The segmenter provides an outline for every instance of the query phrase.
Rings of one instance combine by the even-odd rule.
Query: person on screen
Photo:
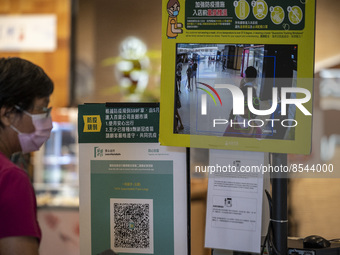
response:
[[[241,80],[240,85],[240,89],[241,89],[246,86],[250,86],[256,89],[256,83],[255,83],[257,76],[257,70],[252,66],[248,66],[246,70],[245,71],[245,77]]]
[[[244,137],[252,137],[261,138],[262,136],[262,131],[260,127],[254,127],[255,125],[259,125],[252,122],[251,125],[253,126],[250,126],[248,121],[249,121],[251,115],[249,112],[249,110],[245,110],[245,114],[243,115],[233,115],[233,118],[229,120],[228,126],[227,127],[223,135],[223,136]]]
[[[174,133],[178,133],[179,131],[184,129],[184,128],[181,117],[178,111],[181,107],[181,103],[178,91],[176,89],[175,91],[175,116],[174,129]]]
[[[195,81],[195,88],[197,88],[197,69],[198,67],[197,60],[194,60],[194,62],[192,68],[192,81],[194,85],[194,79]]]
[[[244,86],[241,90],[245,96],[244,113],[243,115],[234,115],[233,112],[233,108],[230,113],[228,125],[223,135],[223,136],[244,137],[250,137],[261,138],[262,136],[262,129],[259,127],[253,127],[258,125],[260,124],[253,121],[249,124],[249,120],[257,118],[256,117],[256,115],[251,112],[248,108],[247,97],[247,86]],[[253,104],[255,109],[259,109],[259,101],[257,97],[253,95]]]
[[[187,75],[187,80],[188,84],[187,86],[189,91],[193,89],[192,88],[191,85],[193,77],[193,65],[191,61],[189,63],[186,71]]]
[[[41,238],[41,231],[37,219],[37,208],[34,190],[27,173],[16,165],[10,159],[11,155],[16,152],[29,153],[38,150],[49,137],[52,129],[52,120],[50,114],[51,108],[48,109],[49,99],[54,87],[53,83],[41,68],[26,60],[19,58],[1,58],[0,61],[0,255],[7,255],[17,254],[24,255],[37,255]]]
[[[222,61],[222,69],[223,71],[226,70],[226,56],[223,56]]]
[[[183,65],[179,60],[176,66],[176,88],[178,93],[181,93],[181,89],[182,73],[182,67]]]
[[[248,89],[249,87],[252,88],[253,103],[255,108],[258,109],[259,107],[259,98],[257,97],[256,86],[255,82],[257,77],[257,70],[252,66],[248,66],[246,69],[245,73],[245,77],[241,80],[240,84],[240,88],[243,93],[244,96],[245,94],[245,104],[247,104],[247,99]],[[229,114],[229,119],[233,119],[235,117],[233,114],[233,109],[232,109]],[[248,111],[248,107],[246,107],[247,109]]]

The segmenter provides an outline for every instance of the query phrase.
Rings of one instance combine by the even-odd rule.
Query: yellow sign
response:
[[[102,123],[101,120],[100,115],[85,115],[83,116],[84,122],[84,127],[83,132],[100,132],[101,130]]]
[[[283,8],[279,6],[275,6],[277,7],[271,7],[270,12],[271,10],[271,19],[274,24],[278,25],[282,23],[285,17],[285,14]]]
[[[261,151],[279,153],[309,154],[311,150],[313,95],[315,14],[315,0],[233,0],[211,1],[185,0],[162,0],[162,53],[160,131],[159,141],[161,145],[232,150]],[[176,24],[181,24],[179,29],[173,26],[178,36],[169,36],[169,19],[176,19]],[[303,102],[303,111],[293,102]],[[247,98],[249,92],[253,99]],[[236,112],[240,108],[240,115]],[[282,93],[287,93],[287,98]]]
[[[288,7],[289,16],[288,14],[288,16],[291,23],[295,25],[299,24],[301,22],[303,15],[303,13],[300,7],[296,6],[292,6],[294,7]]]
[[[258,20],[262,20],[263,19],[267,16],[268,12],[268,8],[267,3],[263,0],[258,0],[255,2],[253,2],[253,11],[254,15]]]
[[[238,1],[240,2],[234,2],[235,9],[235,13],[237,17],[241,20],[243,20],[247,18],[250,12],[250,7],[247,1],[243,0]]]

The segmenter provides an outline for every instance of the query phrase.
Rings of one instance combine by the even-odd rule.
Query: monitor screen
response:
[[[164,145],[231,150],[259,151],[281,153],[310,154],[311,148],[313,98],[315,14],[315,1],[297,3],[293,0],[268,3],[266,9],[257,9],[256,1],[222,1],[206,2],[181,0],[177,1],[163,0],[162,40],[161,93],[160,122],[160,143]],[[177,9],[174,14],[173,8]]]
[[[274,139],[295,140],[295,120],[296,107],[292,104],[286,106],[286,115],[282,117],[281,93],[283,87],[288,88],[296,87],[297,70],[292,57],[297,55],[297,45],[248,45],[226,44],[177,44],[175,84],[174,89],[174,121],[173,134],[180,134],[218,136],[249,137],[267,139]],[[244,96],[243,103],[243,114],[235,114],[234,103],[237,103],[234,94],[241,91]],[[293,98],[296,94],[288,93],[287,98]],[[248,106],[250,97],[252,106]]]

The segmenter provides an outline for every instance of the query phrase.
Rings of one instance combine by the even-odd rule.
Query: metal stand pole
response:
[[[287,173],[283,172],[281,167],[287,166],[287,154],[282,154],[272,153],[272,164],[273,168],[280,169],[280,171],[271,175],[272,183],[272,220],[274,244],[278,252],[278,255],[286,255],[288,250],[287,248],[288,232],[288,221],[287,198]]]

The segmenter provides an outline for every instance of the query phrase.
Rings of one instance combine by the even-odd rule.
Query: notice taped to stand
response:
[[[281,153],[309,154],[311,150],[314,60],[315,28],[315,0],[234,0],[208,1],[186,0],[163,0],[162,11],[162,58],[160,140],[161,145],[237,150],[258,151]]]

